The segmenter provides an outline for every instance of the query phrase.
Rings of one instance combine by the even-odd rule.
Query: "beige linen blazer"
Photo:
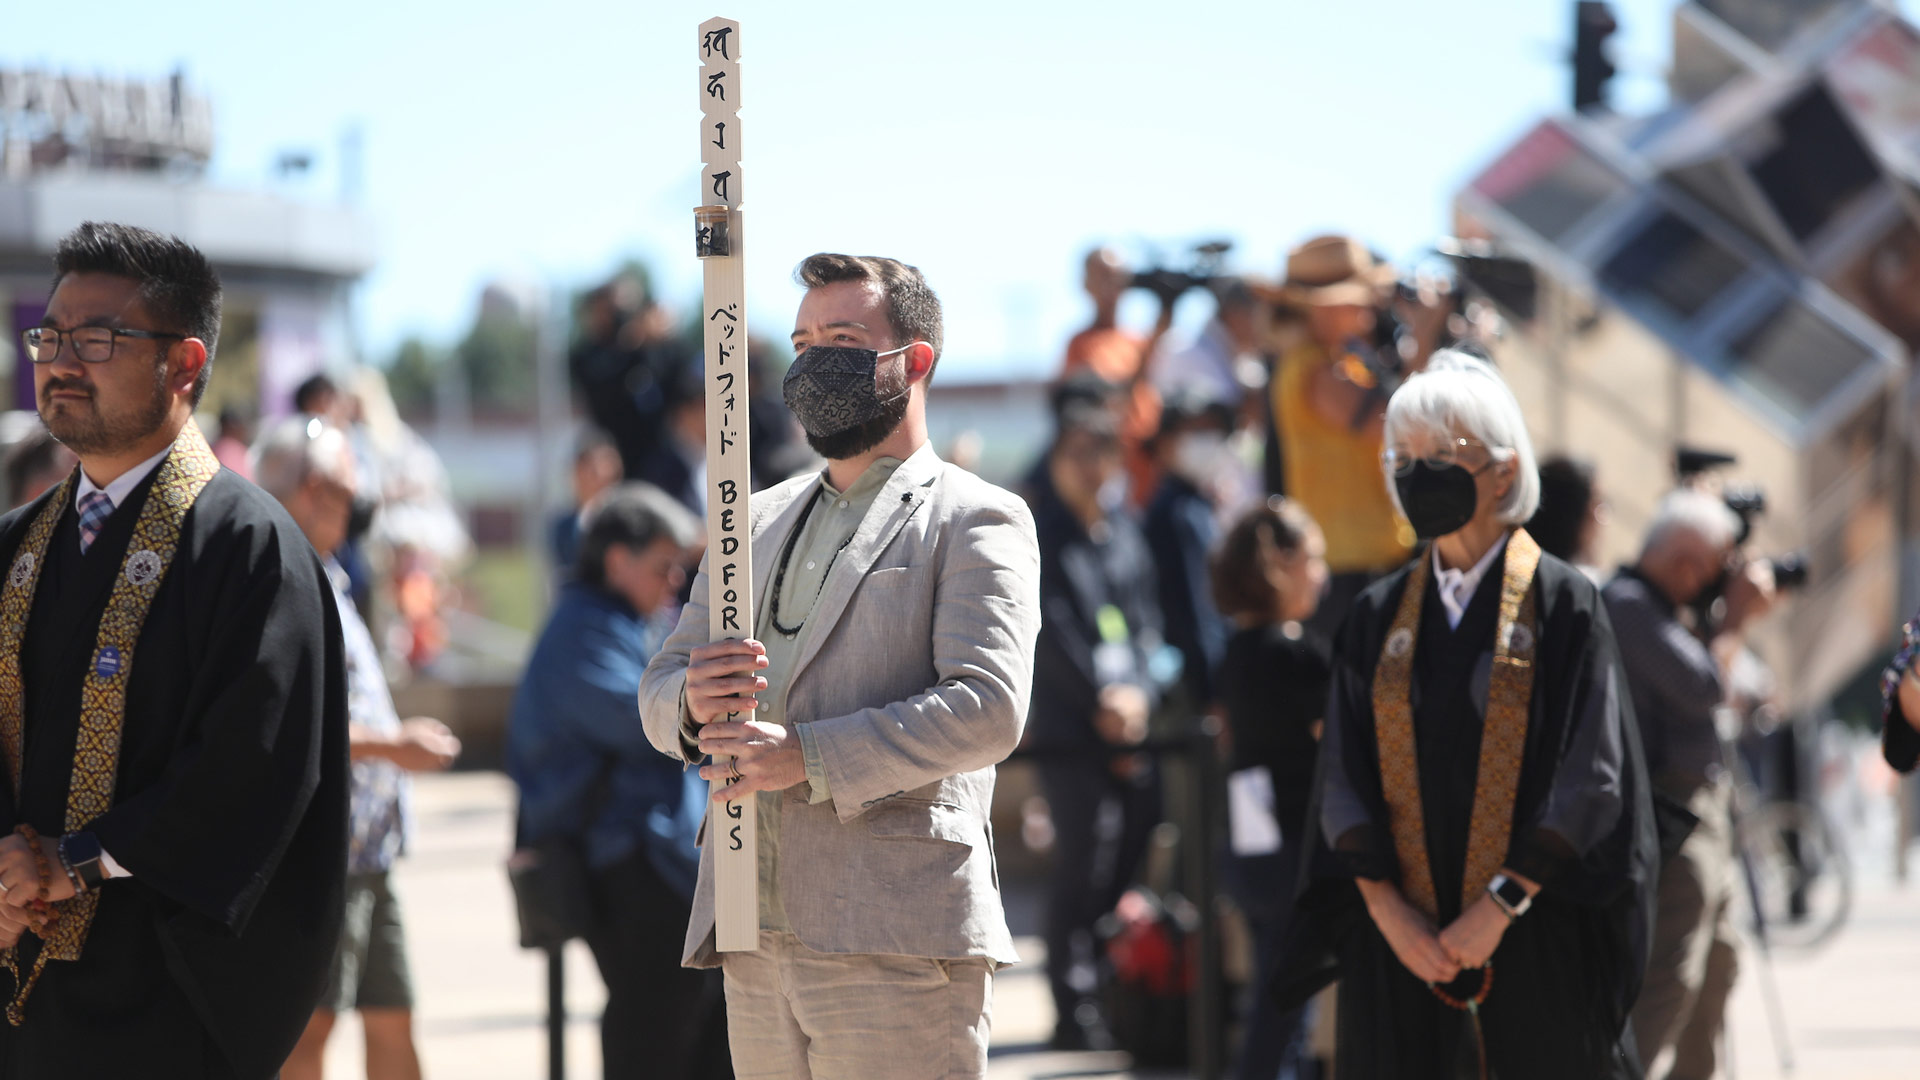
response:
[[[832,799],[810,805],[805,782],[783,792],[778,886],[793,933],[816,951],[951,958],[983,956],[1005,964],[1017,959],[1003,914],[989,818],[997,765],[1017,746],[1025,724],[1039,621],[1039,552],[1031,514],[1019,498],[941,460],[928,444],[912,455],[889,479],[831,572],[810,614],[808,638],[789,681],[785,709],[787,723],[811,725]],[[638,699],[647,736],[656,749],[680,759],[683,688],[690,649],[709,640],[707,563],[704,559],[677,628],[644,672]],[[780,547],[821,482],[813,473],[753,495],[749,515],[755,603],[764,605]],[[682,961],[691,966],[714,966],[714,861],[704,825],[698,882]]]

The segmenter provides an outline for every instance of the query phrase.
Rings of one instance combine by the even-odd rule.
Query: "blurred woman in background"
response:
[[[1304,1009],[1291,1010],[1275,1022],[1269,992],[1286,913],[1291,910],[1330,675],[1327,642],[1303,627],[1316,610],[1328,579],[1324,540],[1318,527],[1298,504],[1274,496],[1245,513],[1227,532],[1211,564],[1213,602],[1235,624],[1214,683],[1226,710],[1232,745],[1229,801],[1231,834],[1228,881],[1253,933],[1255,953],[1236,1075],[1243,1080],[1309,1080],[1318,1073],[1303,1057]]]

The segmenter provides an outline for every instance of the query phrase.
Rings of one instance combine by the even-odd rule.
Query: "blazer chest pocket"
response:
[[[868,811],[868,830],[874,837],[896,837],[934,839],[972,846],[983,836],[981,826],[967,810],[952,804],[896,797],[882,802]]]
[[[915,572],[919,569],[917,565],[880,567],[870,570],[861,581],[862,585],[882,588],[893,587],[906,584],[915,580]]]

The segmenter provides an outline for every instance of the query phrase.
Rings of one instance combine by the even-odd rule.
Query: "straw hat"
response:
[[[1349,236],[1327,235],[1308,240],[1289,252],[1286,262],[1286,280],[1278,287],[1255,287],[1270,302],[1302,307],[1351,305],[1372,306],[1380,302],[1383,290],[1396,280],[1396,272],[1392,266],[1376,260],[1363,243]]]

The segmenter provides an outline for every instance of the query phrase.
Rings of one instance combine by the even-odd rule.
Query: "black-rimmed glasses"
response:
[[[107,362],[113,357],[118,339],[129,338],[144,340],[183,340],[189,335],[132,329],[104,327],[80,327],[65,331],[50,327],[33,327],[23,332],[22,337],[28,359],[35,364],[51,363],[58,357],[63,337],[81,361],[94,364]]]

